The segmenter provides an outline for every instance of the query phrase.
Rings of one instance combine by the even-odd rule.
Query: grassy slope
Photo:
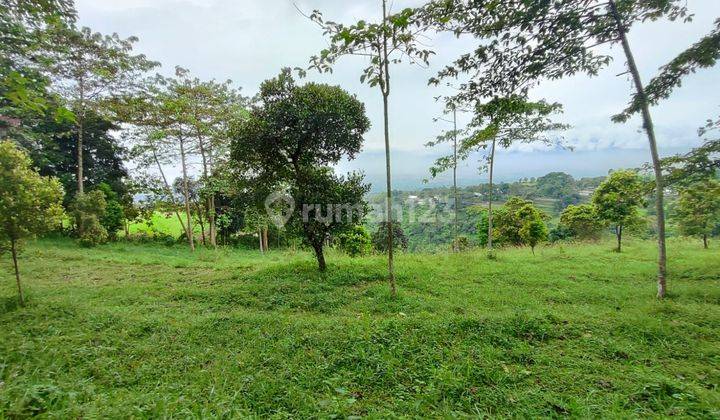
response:
[[[720,260],[717,247],[703,252],[698,243],[670,241],[671,297],[662,303],[655,299],[653,242],[630,242],[622,255],[609,252],[611,244],[546,248],[533,257],[527,249],[501,251],[497,261],[488,261],[480,251],[458,255],[405,255],[398,258],[399,301],[388,298],[383,257],[352,259],[331,254],[329,272],[320,276],[307,254],[272,253],[264,258],[252,252],[202,250],[190,257],[185,249],[118,245],[80,251],[70,242],[43,242],[30,246],[21,260],[31,303],[26,309],[17,308],[10,269],[0,271],[0,417],[45,412],[59,417],[231,415],[286,416],[330,415],[415,416],[424,415],[619,416],[680,414],[711,417],[720,415]]]

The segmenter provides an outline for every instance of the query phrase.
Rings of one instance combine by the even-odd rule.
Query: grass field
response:
[[[42,414],[54,418],[105,417],[379,417],[540,416],[621,417],[677,415],[716,418],[720,416],[720,260],[717,245],[706,251],[696,242],[673,240],[669,243],[670,295],[665,301],[655,300],[654,267],[654,242],[629,241],[623,254],[611,253],[612,244],[558,246],[540,249],[534,258],[528,248],[500,251],[497,260],[488,260],[480,250],[461,254],[401,255],[397,261],[399,299],[389,298],[383,256],[353,259],[330,253],[328,274],[318,274],[309,253],[272,252],[264,257],[253,251],[201,250],[191,256],[185,248],[115,244],[82,251],[71,240],[30,243],[21,260],[29,302],[27,308],[16,307],[14,280],[6,257],[0,276],[0,418]]]
[[[154,212],[152,219],[153,228],[159,232],[171,235],[176,238],[180,236],[183,232],[183,229],[181,224],[174,213]],[[151,233],[152,231],[150,227],[144,222],[134,222],[129,225],[129,230],[131,234],[138,233]],[[199,226],[194,226],[194,230],[199,232],[200,230]],[[181,212],[181,217],[185,217],[185,214]]]

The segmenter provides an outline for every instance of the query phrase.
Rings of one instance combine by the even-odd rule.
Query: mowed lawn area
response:
[[[669,244],[670,296],[662,302],[655,298],[655,242],[629,241],[620,255],[611,251],[612,243],[565,245],[539,249],[534,257],[528,249],[505,249],[490,261],[481,250],[458,254],[408,254],[397,257],[399,298],[392,300],[385,279],[385,258],[380,256],[353,259],[330,252],[328,273],[319,274],[309,253],[203,250],[190,254],[185,247],[117,244],[82,250],[70,240],[47,240],[28,244],[20,262],[29,302],[27,308],[18,308],[10,260],[4,255],[0,272],[0,419],[42,414],[53,418],[106,417],[372,417],[544,416],[621,417],[680,415],[712,418],[720,416],[720,248],[703,249],[699,241],[671,240]]]

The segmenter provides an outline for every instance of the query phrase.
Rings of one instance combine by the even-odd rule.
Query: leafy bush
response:
[[[101,183],[97,189],[103,193],[106,203],[106,208],[105,212],[100,219],[100,223],[106,230],[110,239],[115,241],[117,232],[123,228],[125,218],[124,209],[118,200],[118,196],[116,192],[112,190],[110,186],[106,183]]]
[[[350,256],[354,257],[363,255],[370,251],[372,247],[372,240],[370,235],[366,228],[360,225],[356,225],[348,232],[339,235],[337,239],[338,247]]]
[[[107,205],[103,191],[96,190],[87,193],[77,194],[73,206],[73,215],[78,226],[79,242],[82,247],[92,247],[106,242],[108,238],[108,232],[100,222],[106,213]]]
[[[563,211],[560,217],[560,224],[567,229],[571,236],[581,239],[591,239],[596,240],[600,238],[603,229],[603,225],[598,216],[595,207],[591,204],[585,204],[581,205],[570,205]]]
[[[471,245],[468,237],[463,235],[461,235],[457,237],[457,238],[453,240],[452,249],[458,251],[463,251],[469,249]]]
[[[554,243],[560,241],[570,239],[574,236],[572,232],[567,226],[560,224],[549,231],[548,238],[549,241]]]
[[[547,215],[537,208],[532,202],[519,197],[512,197],[499,209],[493,215],[493,239],[502,244],[506,244],[518,246],[523,245],[528,245],[534,248],[537,243],[547,238],[547,228],[544,221],[547,219]]]
[[[105,228],[100,223],[96,216],[91,214],[89,215],[84,215],[81,222],[82,226],[81,233],[79,239],[79,244],[83,247],[93,247],[107,242],[108,238],[108,234]]]

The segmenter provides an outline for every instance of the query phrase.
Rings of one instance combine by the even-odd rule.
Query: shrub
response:
[[[549,231],[548,238],[549,242],[556,242],[569,239],[573,237],[573,232],[566,226],[560,224]]]
[[[461,235],[454,239],[452,245],[452,249],[458,251],[462,251],[466,250],[470,248],[470,242],[468,237],[466,236]]]
[[[356,225],[348,232],[339,235],[337,239],[338,246],[341,250],[349,255],[349,256],[354,257],[366,254],[372,247],[372,240],[368,231],[362,225]]]
[[[595,240],[599,238],[603,229],[603,225],[598,216],[595,207],[591,204],[585,204],[581,205],[570,205],[563,211],[560,217],[560,224],[567,229],[571,236],[581,239],[591,239]]]
[[[81,246],[86,247],[91,247],[106,242],[108,238],[108,232],[100,222],[106,213],[107,203],[103,192],[97,190],[86,193],[77,194],[73,206],[73,214],[78,227],[79,241]]]
[[[512,197],[499,209],[493,214],[493,240],[497,240],[499,244],[508,244],[517,246],[522,245],[528,245],[534,248],[537,243],[547,238],[547,228],[544,221],[547,219],[547,215],[534,206],[532,202],[518,197]]]
[[[93,247],[106,242],[108,238],[108,234],[105,228],[100,223],[95,215],[84,215],[81,221],[82,227],[79,239],[79,244],[83,247]]]
[[[372,234],[372,241],[373,247],[380,252],[387,252],[388,234],[388,222],[381,222],[377,230]],[[404,250],[408,249],[408,240],[398,221],[394,221],[392,224],[393,228],[393,249],[400,248]]]

